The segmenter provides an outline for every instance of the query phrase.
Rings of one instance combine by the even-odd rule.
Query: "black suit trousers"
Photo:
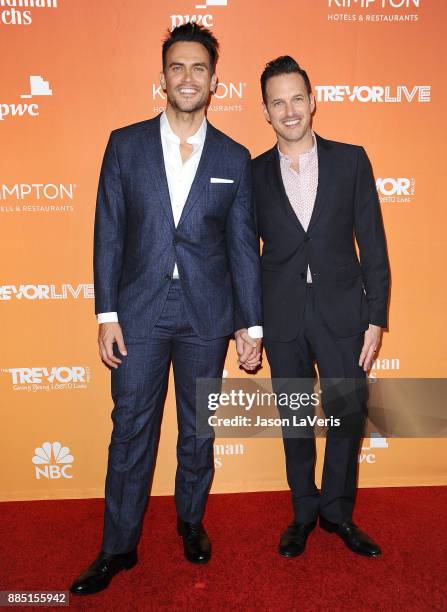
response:
[[[280,342],[265,338],[265,348],[271,371],[274,391],[278,394],[285,389],[285,380],[275,382],[275,379],[307,379],[307,386],[312,388],[316,376],[315,363],[318,368],[322,393],[322,407],[326,417],[340,418],[341,427],[331,426],[327,429],[321,492],[316,488],[314,471],[316,456],[316,447],[313,429],[308,430],[307,437],[289,437],[289,432],[283,430],[287,477],[292,493],[295,518],[298,522],[311,522],[319,515],[333,522],[340,523],[351,519],[355,500],[358,466],[358,453],[365,422],[367,393],[365,372],[358,364],[364,338],[364,333],[349,337],[337,337],[320,316],[317,290],[307,283],[303,324],[297,337],[290,342]],[[334,389],[342,390],[339,397]]]

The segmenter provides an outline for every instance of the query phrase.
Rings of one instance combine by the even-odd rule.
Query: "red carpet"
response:
[[[327,611],[348,610],[382,611],[394,610],[417,611],[446,610],[447,554],[447,487],[364,489],[359,491],[355,521],[381,544],[384,555],[379,559],[365,559],[350,552],[337,537],[317,529],[311,534],[305,555],[291,560],[281,558],[276,551],[279,535],[290,519],[290,498],[288,492],[221,495],[210,495],[205,523],[213,544],[213,558],[207,566],[193,566],[183,559],[180,540],[176,534],[173,498],[153,498],[147,512],[142,540],[139,548],[140,562],[133,570],[118,574],[107,591],[85,598],[71,597],[69,606],[82,609],[117,610],[274,610]],[[67,501],[11,502],[0,504],[0,590],[66,590],[70,582],[96,556],[102,525],[103,500],[71,500]]]

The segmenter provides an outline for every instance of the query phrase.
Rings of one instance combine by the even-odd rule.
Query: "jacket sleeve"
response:
[[[246,328],[262,325],[261,277],[260,272],[259,243],[256,232],[252,191],[251,168],[250,156],[247,152],[238,186],[236,195],[227,217],[226,228],[227,251],[232,279],[234,304],[235,329]]]
[[[385,236],[379,201],[374,178],[370,162],[364,149],[359,146],[358,151],[355,191],[355,235],[359,248],[362,278],[369,310],[369,323],[383,327],[387,327],[388,321],[387,317],[389,289],[389,266]]]
[[[118,288],[122,267],[122,261],[126,222],[126,204],[122,184],[114,134],[112,131],[105,152],[101,169],[97,197],[94,230],[94,273],[95,295],[95,313],[118,312]]]

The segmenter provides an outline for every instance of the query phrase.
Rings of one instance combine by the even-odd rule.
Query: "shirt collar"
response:
[[[314,156],[317,152],[317,144],[315,134],[312,130],[312,135],[313,145],[311,149],[301,154],[299,157],[300,160],[308,156]],[[290,157],[286,154],[282,153],[279,147],[279,142],[277,145],[278,153],[279,151],[280,160],[282,160],[290,162],[292,161]]]
[[[171,142],[180,145],[180,139],[172,130],[167,117],[166,112],[163,112],[160,117],[160,129],[162,138],[165,138]],[[207,128],[207,121],[205,117],[202,123],[198,130],[191,136],[187,140],[187,144],[192,144],[194,148],[199,147],[203,145],[205,140]]]

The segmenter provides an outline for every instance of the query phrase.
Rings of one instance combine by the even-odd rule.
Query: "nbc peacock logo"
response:
[[[36,479],[44,478],[49,479],[72,478],[71,470],[74,458],[67,446],[63,446],[60,442],[56,441],[52,443],[48,442],[44,442],[41,447],[36,448],[32,461],[35,466],[35,475]]]

